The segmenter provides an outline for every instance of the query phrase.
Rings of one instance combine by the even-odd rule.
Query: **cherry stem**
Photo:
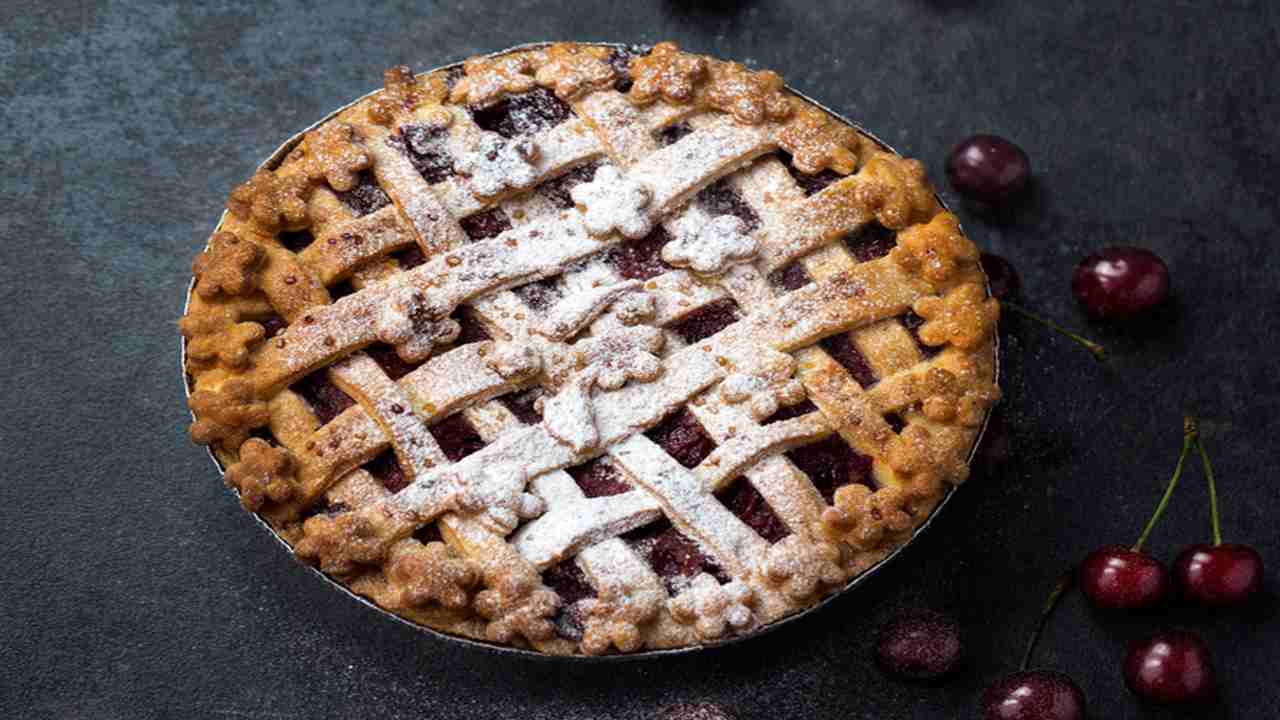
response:
[[[1194,418],[1187,416],[1184,420],[1184,435],[1182,449],[1174,472],[1158,505],[1132,548],[1136,552],[1140,550],[1150,534],[1164,513],[1181,476],[1186,458],[1189,453],[1192,443],[1196,441],[1198,433],[1197,426]]]
[[[1019,305],[1003,299],[1000,305],[1015,312],[1075,341],[1083,346],[1093,355],[1095,360],[1102,362],[1107,361],[1107,351],[1103,346],[1061,326]]]
[[[1222,541],[1216,484],[1207,452],[1204,447],[1203,440],[1197,435],[1196,445],[1202,461],[1207,481],[1209,491],[1213,540],[1215,546],[1220,546]]]
[[[1025,649],[1019,670],[1024,671],[1028,669],[1033,653],[1041,635],[1058,603],[1067,590],[1072,586],[1076,570],[1072,569],[1063,574],[1048,597],[1040,615],[1035,629]]]

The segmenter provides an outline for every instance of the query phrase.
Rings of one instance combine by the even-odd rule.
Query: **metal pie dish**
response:
[[[385,608],[353,591],[315,566],[298,560],[288,542],[258,513],[252,513],[253,518],[296,562],[327,585],[369,609],[414,630],[449,642],[487,652],[547,661],[602,663],[643,660],[691,653],[738,644],[763,636],[816,613],[871,579],[919,538],[932,524],[958,491],[958,486],[948,485],[941,498],[906,540],[891,550],[881,559],[849,580],[843,587],[830,591],[814,604],[759,627],[748,633],[676,648],[596,655],[557,655],[456,635],[421,624]],[[376,89],[337,109],[292,136],[279,146],[257,169],[276,169],[305,136],[352,106],[381,91]],[[857,123],[787,84],[785,89],[868,137],[885,150],[900,156],[896,149]],[[977,430],[967,461],[971,468],[992,416],[989,410]],[[186,372],[186,339],[181,339],[179,359],[185,397],[190,398],[192,391],[191,377]],[[523,44],[490,53],[484,57],[496,57],[517,51],[544,48],[554,43],[549,41]],[[999,333],[993,330],[993,382],[999,386],[1000,370]],[[649,46],[611,42],[579,42],[583,44],[622,49],[646,48]],[[418,76],[461,67],[463,60],[414,73]],[[225,475],[226,467],[209,445],[206,451],[219,473]],[[187,312],[195,285],[194,276],[189,284],[183,314]],[[935,191],[934,196],[943,211],[949,211],[948,204]],[[219,231],[228,212],[224,209],[213,232]],[[225,484],[228,494],[239,503],[238,492]],[[961,233],[968,237],[962,226]]]

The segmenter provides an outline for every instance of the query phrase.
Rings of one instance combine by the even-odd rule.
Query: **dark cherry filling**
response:
[[[290,388],[308,401],[322,424],[326,424],[354,404],[354,400],[330,381],[326,369],[320,369],[295,382]]]
[[[508,139],[521,135],[531,135],[563,123],[574,114],[570,106],[556,97],[551,91],[543,88],[536,88],[528,92],[507,98],[485,108],[474,108],[470,111],[474,120],[479,127],[499,134]]]
[[[695,197],[695,201],[714,216],[728,214],[740,218],[746,225],[748,229],[753,231],[759,227],[760,223],[758,216],[743,200],[739,194],[729,185],[727,177],[701,190]]]
[[[569,209],[575,207],[569,191],[578,184],[591,181],[594,177],[596,170],[603,164],[597,161],[573,169],[562,175],[539,186],[536,191],[561,209]]]
[[[676,323],[668,327],[678,334],[687,342],[691,344],[716,334],[738,320],[736,302],[728,298],[709,304],[695,311]]]
[[[605,262],[615,269],[625,279],[647,280],[674,269],[661,259],[661,250],[672,238],[659,226],[646,237],[638,241],[630,241],[609,249],[604,255]]]
[[[459,221],[466,234],[473,240],[480,240],[492,238],[513,227],[505,213],[499,208],[493,208],[464,218]]]
[[[895,433],[901,433],[906,426],[906,422],[898,413],[886,413],[884,416],[885,421],[888,423]]]
[[[329,293],[334,301],[351,294],[355,292],[355,289],[348,279],[343,281],[328,288]]]
[[[784,164],[791,175],[808,197],[819,192],[845,176],[828,169],[815,174],[807,174],[800,171],[794,166],[792,157],[789,153],[779,150],[778,154],[779,158]]]
[[[367,215],[390,204],[390,199],[380,187],[371,171],[366,170],[359,173],[357,185],[351,190],[337,193],[339,199],[351,209],[358,216]]]
[[[662,146],[671,145],[693,132],[693,128],[684,122],[679,122],[661,129],[657,133],[657,137]]]
[[[731,512],[770,543],[774,543],[788,536],[790,531],[777,516],[764,498],[745,477],[739,477],[730,486],[718,494],[720,500]]]
[[[809,284],[812,280],[800,261],[795,261],[770,273],[767,279],[773,286],[788,291],[792,291]]]
[[[630,59],[649,54],[649,49],[636,46],[629,46],[624,48],[614,48],[611,52],[608,61],[618,75],[613,87],[618,91],[625,93],[629,91],[633,83],[629,69]]]
[[[394,347],[381,343],[376,343],[365,348],[365,352],[373,358],[388,376],[393,380],[398,380],[416,369],[420,364],[407,363],[399,356]]]
[[[627,492],[633,489],[623,479],[621,474],[609,461],[598,458],[583,464],[571,467],[566,470],[577,483],[587,498],[617,495]]]
[[[583,632],[583,618],[577,605],[578,601],[597,595],[574,558],[566,558],[556,565],[545,570],[542,574],[543,583],[558,594],[561,600],[561,604],[553,620],[557,633],[564,637],[572,639],[580,639]]]
[[[443,542],[443,537],[436,521],[424,525],[414,532],[413,538],[425,544],[432,542]]]
[[[522,392],[507,394],[499,398],[503,405],[514,414],[519,421],[527,425],[539,424],[542,420],[542,416],[535,407],[536,400],[544,394],[540,388],[533,388]]]
[[[307,229],[293,231],[284,231],[278,234],[277,238],[282,245],[289,250],[296,253],[301,251],[313,243],[315,239],[314,235]]]
[[[265,338],[273,338],[286,328],[289,324],[280,316],[274,314],[258,321],[263,327],[266,333]]]
[[[460,414],[455,414],[429,427],[431,433],[448,459],[452,462],[457,462],[484,447],[484,442],[469,422]]]
[[[919,337],[919,328],[924,324],[925,320],[911,310],[906,313],[898,318],[902,325],[909,331],[922,355],[926,358],[931,358],[937,355],[941,350],[941,348],[927,345]]]
[[[434,184],[440,182],[453,175],[453,158],[445,146],[444,141],[448,134],[446,128],[436,128],[420,125],[405,125],[400,128],[399,134],[388,137],[387,143],[405,153],[415,168],[429,184]]]
[[[859,385],[866,388],[876,383],[878,379],[865,357],[853,344],[849,333],[844,332],[825,338],[820,342],[820,346],[838,363],[845,368]]]
[[[421,249],[418,245],[414,244],[402,250],[392,253],[392,257],[397,260],[404,269],[411,269],[425,263],[426,259]]]
[[[867,262],[887,255],[896,245],[896,233],[875,222],[871,222],[864,226],[859,231],[844,236],[842,240],[850,252],[858,262]]]
[[[789,451],[785,454],[796,466],[808,476],[827,502],[832,503],[836,489],[845,485],[856,483],[871,486],[871,476],[872,458],[856,453],[839,435],[834,435],[823,441]]]
[[[409,484],[409,480],[398,463],[393,450],[388,449],[367,463],[363,467],[388,490],[393,493],[397,492]]]
[[[819,410],[812,402],[806,399],[794,405],[780,407],[777,412],[763,421],[761,425],[766,425],[791,419],[805,415]]]
[[[468,311],[460,309],[450,317],[460,324],[461,331],[454,343],[455,347],[491,339],[491,337],[479,322],[472,317]]]
[[[693,415],[687,409],[681,409],[665,418],[661,423],[645,432],[646,437],[653,441],[684,467],[693,468],[699,464],[715,449],[716,445]]]
[[[730,581],[718,564],[702,552],[696,543],[679,531],[665,518],[631,531],[620,537],[645,558],[671,594],[677,594],[685,583],[680,581],[706,571],[724,584]]]
[[[553,277],[537,281],[516,288],[512,291],[525,302],[532,310],[539,311],[545,310],[563,297],[563,292],[555,278]]]

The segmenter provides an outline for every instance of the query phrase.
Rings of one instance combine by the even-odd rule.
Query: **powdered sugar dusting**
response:
[[[720,275],[732,264],[747,262],[755,256],[758,246],[756,239],[748,233],[746,225],[740,218],[730,215],[723,215],[715,218],[701,227],[696,234],[682,234],[666,245],[661,252],[665,261],[677,267],[688,267],[704,275]]]

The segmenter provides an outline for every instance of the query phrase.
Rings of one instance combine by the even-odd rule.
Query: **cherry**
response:
[[[1067,329],[1013,302],[1013,298],[1019,295],[1021,287],[1020,279],[1012,263],[1001,256],[983,252],[980,256],[980,263],[987,280],[991,296],[1000,301],[1002,308],[1017,313],[1069,338],[1083,346],[1092,353],[1097,360],[1102,361],[1106,359],[1106,351],[1101,345]]]
[[[988,720],[1082,720],[1085,716],[1085,698],[1081,689],[1068,676],[1056,672],[1041,670],[1023,671],[1006,676],[986,689],[982,702],[984,717]]]
[[[1080,568],[1080,583],[1083,594],[1097,607],[1114,610],[1130,610],[1151,608],[1159,604],[1167,594],[1170,583],[1169,574],[1164,565],[1146,553],[1116,545],[1108,545],[1093,551],[1086,558]]]
[[[1214,693],[1214,675],[1207,646],[1198,636],[1185,632],[1160,633],[1131,647],[1124,663],[1124,675],[1127,687],[1135,694],[1144,699],[1160,703],[1188,703],[1208,700]]]
[[[1215,479],[1203,440],[1197,433],[1196,443],[1202,461],[1209,490],[1213,545],[1196,544],[1180,552],[1174,564],[1174,575],[1184,597],[1202,605],[1223,607],[1245,604],[1259,592],[1264,574],[1262,557],[1255,548],[1240,544],[1223,544],[1220,523]]]
[[[1260,590],[1263,576],[1263,562],[1260,554],[1250,546],[1238,544],[1226,544],[1216,545],[1198,544],[1183,550],[1176,559],[1174,566],[1174,575],[1184,597],[1202,605],[1211,606],[1233,606],[1245,604]]]
[[[877,644],[877,659],[881,668],[889,674],[908,679],[924,680],[939,678],[955,669],[961,656],[962,642],[959,624],[944,614],[928,610],[917,610],[903,613],[889,621],[880,631]]]
[[[1132,548],[1108,545],[1091,552],[1082,564],[1079,571],[1081,588],[1086,597],[1099,608],[1119,610],[1147,609],[1159,604],[1167,594],[1170,582],[1168,572],[1161,563],[1142,551],[1142,546],[1164,513],[1181,476],[1187,456],[1197,436],[1196,423],[1188,416],[1184,421],[1183,446],[1172,476],[1157,506]]]
[[[999,207],[1016,198],[1026,189],[1031,175],[1030,159],[1020,147],[1006,139],[995,135],[979,134],[963,140],[952,149],[946,160],[946,173],[951,186],[965,198],[986,206]]]
[[[1134,247],[1110,247],[1087,257],[1075,269],[1072,280],[1072,292],[1080,304],[1093,316],[1104,319],[1126,318],[1141,314],[1161,304],[1169,294],[1170,278],[1168,268],[1160,257],[1148,250]]]

